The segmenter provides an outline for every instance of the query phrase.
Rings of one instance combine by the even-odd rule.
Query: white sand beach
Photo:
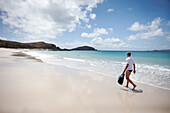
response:
[[[109,77],[95,73],[66,67],[62,66],[51,65],[43,62],[39,59],[36,59],[33,57],[25,55],[15,55],[22,50],[12,49],[8,49],[0,48],[0,113],[170,113],[170,91],[168,90],[162,89],[139,83],[136,83],[137,87],[135,91],[133,91],[117,84],[117,79]],[[12,54],[15,54],[13,57]]]

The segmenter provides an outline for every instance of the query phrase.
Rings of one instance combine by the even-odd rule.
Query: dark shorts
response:
[[[132,70],[127,70],[130,72],[132,72]]]

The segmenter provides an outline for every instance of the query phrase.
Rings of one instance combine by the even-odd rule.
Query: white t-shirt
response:
[[[135,65],[133,58],[129,57],[127,58],[126,59],[128,65],[129,63],[129,65],[127,69],[128,70],[133,70],[132,66],[133,66],[134,63]]]

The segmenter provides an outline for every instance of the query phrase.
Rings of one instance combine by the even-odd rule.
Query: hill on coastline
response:
[[[166,49],[168,50],[153,50],[153,52],[170,52],[170,49]]]
[[[84,50],[88,51],[88,50],[92,51],[90,50],[96,50],[95,48],[87,46],[84,46],[71,49],[61,49],[60,47],[56,47],[56,45],[54,44],[42,42],[36,42],[28,43],[24,43],[12,41],[2,40],[0,38],[0,48],[8,48],[23,49],[47,49],[53,51],[69,51],[80,50],[78,51]]]
[[[86,51],[87,50],[92,51],[96,51],[96,49],[92,47],[86,46],[82,46],[80,47],[79,47],[71,49],[72,50],[73,50]]]

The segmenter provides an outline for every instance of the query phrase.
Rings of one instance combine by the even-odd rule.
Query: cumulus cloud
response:
[[[159,17],[157,18],[156,18],[150,23],[147,24],[149,25],[145,25],[138,23],[140,22],[134,22],[136,23],[132,24],[130,28],[127,29],[129,30],[138,32],[140,32],[134,35],[130,35],[127,40],[131,40],[144,39],[148,39],[148,40],[152,39],[152,40],[156,38],[154,37],[163,36],[163,33],[162,28],[159,28],[161,22],[161,18]]]
[[[105,30],[107,29],[101,28],[95,28],[93,32],[94,33],[85,33],[85,32],[81,34],[81,37],[92,38],[99,37],[101,35],[105,35],[110,34]]]
[[[113,9],[108,9],[107,12],[113,12],[115,10]]]
[[[86,24],[86,26],[89,30],[90,29],[93,27],[90,25]]]
[[[96,14],[90,14],[90,18],[93,20],[95,20],[96,16]]]
[[[71,48],[69,49],[74,48],[80,46],[86,46],[84,45],[95,47],[96,49],[103,50],[109,50],[118,49],[118,50],[122,49],[126,49],[128,46],[129,45],[125,45],[127,44],[120,39],[118,38],[109,38],[103,39],[100,37],[95,37],[97,38],[93,38],[90,42],[91,43],[87,42],[83,42],[77,41],[72,42],[60,43],[56,43],[56,45],[60,46],[58,47],[67,48]]]
[[[93,46],[91,45],[90,44],[86,42],[75,41],[73,42],[59,43],[57,43],[55,44],[62,48],[66,48],[70,49],[81,46],[86,46],[84,45],[89,46]]]
[[[130,28],[128,29],[132,31],[136,31],[147,30],[148,28],[148,27],[139,23],[140,22],[134,22],[136,23],[132,24]]]
[[[92,39],[90,43],[92,44],[90,45],[94,45],[92,46],[103,49],[118,49],[123,48],[127,46],[125,43],[126,42],[124,42],[118,38],[110,38],[102,39],[101,37],[97,37],[93,39]]]
[[[161,22],[162,21],[160,17],[155,18],[151,23],[148,23],[148,25],[144,25],[139,23],[140,22],[134,22],[136,23],[132,24],[130,28],[127,28],[132,31],[136,31],[149,30],[153,30],[158,29]]]
[[[155,39],[155,37],[159,36],[163,36],[163,33],[161,28],[153,31],[150,31],[146,32],[138,33],[135,35],[130,35],[128,38],[128,40],[132,40],[143,39],[149,39],[147,40],[153,39],[151,40]]]
[[[81,0],[31,0],[0,0],[0,9],[1,13],[0,17],[2,20],[2,24],[4,24],[8,25],[13,29],[17,28],[22,34],[25,37],[33,39],[52,38],[57,38],[55,37],[65,31],[67,31],[71,32],[76,29],[76,26],[81,24],[81,22],[88,22],[89,20],[89,15],[88,17],[89,12],[91,12],[93,8],[97,7],[97,4],[103,2],[103,0],[85,0],[87,1]],[[96,17],[95,13],[90,16],[93,19],[97,18]]]
[[[132,40],[136,40],[137,38],[138,37],[134,35],[130,35],[127,40],[130,40],[128,41]]]
[[[122,41],[118,38],[112,38],[102,39],[101,37],[97,37],[95,38],[91,41],[91,42],[96,45],[101,45],[105,43],[107,44],[111,44],[119,42],[120,42]]]

